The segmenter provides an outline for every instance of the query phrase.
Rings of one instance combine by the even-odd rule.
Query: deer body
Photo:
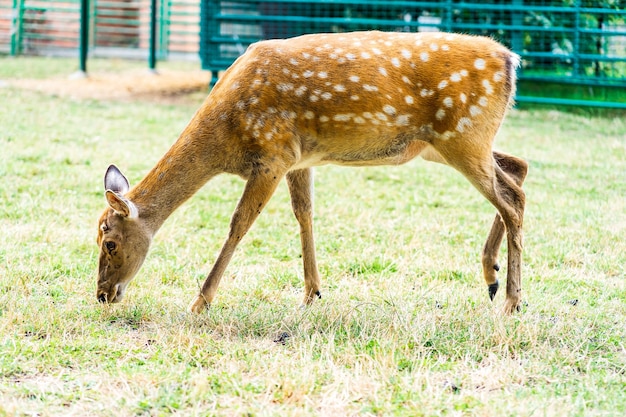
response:
[[[118,302],[147,254],[150,241],[167,217],[211,178],[221,173],[234,173],[248,181],[232,218],[229,235],[191,310],[199,313],[213,300],[222,275],[236,247],[268,201],[281,179],[286,176],[295,215],[300,225],[305,279],[305,305],[320,295],[320,280],[316,262],[312,225],[312,167],[331,163],[350,166],[398,165],[417,157],[450,165],[463,175],[499,210],[482,253],[483,272],[492,300],[497,290],[497,254],[506,231],[508,248],[506,311],[512,311],[520,306],[522,229],[525,196],[521,188],[528,166],[523,160],[492,150],[493,141],[514,96],[515,70],[520,58],[489,38],[440,33],[412,33],[355,32],[339,34],[306,35],[292,39],[265,41],[253,45],[225,72],[173,146],[139,184],[131,189],[125,177],[112,165],[105,176],[105,189],[109,206],[100,218],[98,243],[101,247],[98,286],[99,301]]]

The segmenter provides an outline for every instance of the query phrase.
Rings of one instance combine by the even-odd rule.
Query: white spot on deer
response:
[[[450,81],[454,82],[458,82],[461,81],[461,77],[462,78],[459,72],[453,72],[450,77]]]
[[[287,68],[283,68],[282,71],[285,75],[289,75],[290,74],[290,70]]]
[[[304,118],[310,120],[311,120],[315,118],[315,116],[314,112],[310,111],[306,111],[304,114]]]
[[[382,53],[382,51],[380,49],[376,48],[372,48],[373,53],[377,55],[381,55]]]
[[[231,90],[235,90],[239,88],[240,87],[240,83],[238,81],[234,83],[233,83],[230,88]]]
[[[354,60],[356,59],[356,55],[352,53],[348,53],[344,56],[349,60]]]
[[[262,81],[263,80],[257,79],[255,79],[252,84],[253,87],[259,87],[257,86],[261,85]]]
[[[385,68],[381,67],[378,68],[379,73],[383,75],[383,76],[387,76],[388,74]]]
[[[303,58],[308,59],[312,56],[310,54],[306,52],[302,52],[302,54]]]
[[[307,91],[307,87],[303,85],[299,87],[295,90],[295,95],[299,97],[300,97]]]
[[[366,91],[374,92],[378,91],[378,87],[367,84],[364,84],[363,87]]]
[[[449,51],[450,47],[449,49],[449,45],[445,44],[444,43],[441,47],[442,50],[445,51]]]
[[[328,56],[332,59],[336,59],[340,56],[336,55],[338,54],[332,53]]]
[[[363,112],[362,114],[364,118],[368,119],[372,119],[373,117],[372,113],[368,112]]]
[[[402,76],[402,79],[404,83],[411,85],[412,83],[408,77],[406,76]]]
[[[264,135],[265,139],[268,140],[272,140],[273,138],[273,133],[271,132],[266,132]]]
[[[349,78],[350,81],[354,82],[358,82],[360,81],[360,77],[356,75],[351,75]]]
[[[479,58],[474,61],[474,67],[479,70],[484,70],[486,67],[486,63],[484,59],[480,58]]]
[[[363,124],[367,121],[365,119],[359,116],[357,116],[353,118],[354,122],[359,124]]]
[[[503,80],[504,76],[503,72],[499,71],[495,73],[494,72],[493,78],[494,82],[500,82]]]
[[[445,110],[440,108],[436,113],[436,115],[435,116],[437,120],[442,120],[445,116]]]
[[[456,128],[456,129],[459,133],[463,133],[465,129],[466,128],[471,126],[472,124],[471,120],[470,119],[466,117],[462,117],[458,122]]]
[[[378,112],[376,113],[375,114],[376,118],[377,118],[382,121],[387,121],[388,119],[387,115],[383,114],[385,113]]]
[[[290,91],[294,89],[294,85],[290,83],[281,83],[276,86],[277,90],[284,93]]]
[[[328,73],[324,71],[320,71],[318,74],[318,77],[322,79],[326,79],[328,77]]]
[[[448,85],[448,81],[446,80],[442,80],[438,85],[438,89],[442,89],[446,87]]]
[[[429,54],[426,52],[422,52],[421,51],[420,56],[421,61],[426,62],[429,60]]]
[[[462,69],[460,72],[461,76],[466,77],[464,76],[468,76],[468,71],[466,69]]]
[[[493,88],[490,83],[487,79],[484,79],[482,83],[483,87],[484,87],[487,94],[489,95],[493,93]]]
[[[288,120],[292,120],[296,118],[297,117],[297,113],[294,111],[290,111],[284,110],[282,111],[281,112],[281,117],[284,119]]]
[[[430,45],[430,49],[433,51],[438,51],[439,49],[439,48],[438,44],[434,43],[431,43]]]
[[[353,115],[354,114],[336,114],[333,118],[334,121],[339,121],[346,122],[351,120]]]
[[[311,102],[317,102],[319,100],[319,96],[315,95],[310,95],[310,97],[309,98]]]
[[[406,49],[402,49],[401,52],[402,56],[406,59],[410,59],[412,57],[412,53],[408,50]]]
[[[433,96],[434,92],[433,90],[423,89],[420,91],[420,95],[423,97]]]
[[[396,109],[392,106],[387,104],[383,106],[383,111],[389,115],[394,116],[396,113]]]
[[[361,98],[357,95],[353,95],[349,98],[354,101],[357,101]]]
[[[445,97],[443,101],[444,106],[448,108],[452,108],[453,104],[453,99],[450,97]]]
[[[371,58],[371,55],[367,52],[361,52],[361,57],[365,59],[367,59]]]
[[[267,108],[267,113],[269,114],[273,114],[277,113],[277,109],[274,107],[271,106]]]
[[[469,111],[470,109],[470,115],[473,117],[475,117],[482,113],[482,111],[478,106],[474,105],[471,105]]]
[[[345,86],[341,84],[338,84],[333,87],[333,89],[337,92],[344,92],[346,91],[346,87]]]
[[[391,59],[391,64],[394,66],[399,68],[401,64],[400,65],[400,60],[397,58],[395,57]]]
[[[461,92],[460,97],[461,102],[465,104],[467,102],[467,98],[466,94],[462,93]]]
[[[321,121],[319,122],[327,122],[329,121],[329,117],[325,116],[320,116],[319,120]]]
[[[409,115],[403,114],[405,115],[399,115],[396,119],[396,125],[399,126],[407,126],[409,125],[409,121],[410,115]]]
[[[289,60],[290,64],[291,64],[295,66],[299,65],[299,62],[294,58],[292,58]]]
[[[328,99],[332,98],[332,94],[328,92],[325,92],[321,94],[321,97],[325,100],[330,100]]]
[[[303,74],[303,77],[308,78],[312,77],[314,74],[314,72],[310,70],[306,70]]]
[[[478,104],[483,107],[486,107],[488,103],[488,99],[486,97],[482,96],[481,96],[478,101]]]
[[[243,110],[245,107],[245,102],[241,100],[239,100],[235,105],[238,110]]]
[[[410,105],[414,103],[414,98],[411,96],[407,95],[406,97],[405,95],[405,102]]]

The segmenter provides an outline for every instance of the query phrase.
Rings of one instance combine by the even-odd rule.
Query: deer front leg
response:
[[[312,196],[313,186],[313,181],[312,168],[293,171],[288,173],[286,178],[290,193],[293,211],[300,226],[300,232],[304,270],[305,291],[304,294],[303,305],[308,305],[317,297],[321,298],[320,287],[320,280],[316,260],[315,248],[313,230],[313,200]]]
[[[189,310],[194,313],[199,314],[211,303],[214,298],[222,276],[238,244],[250,228],[269,200],[285,173],[268,170],[268,172],[255,172],[247,182],[242,196],[231,219],[229,234],[212,269],[208,275],[201,289],[200,293],[190,305]]]

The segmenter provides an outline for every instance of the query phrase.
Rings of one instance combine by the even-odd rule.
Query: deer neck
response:
[[[220,147],[216,140],[216,124],[213,118],[201,109],[192,120],[169,150],[140,182],[130,190],[127,196],[138,208],[140,217],[153,236],[171,214],[213,177],[225,170],[216,164],[218,158],[214,155],[220,153]]]

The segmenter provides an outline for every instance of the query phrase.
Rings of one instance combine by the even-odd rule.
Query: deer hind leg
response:
[[[493,258],[497,247],[502,238],[500,235],[505,231],[507,235],[508,257],[506,301],[504,309],[507,314],[519,309],[521,300],[521,271],[523,236],[522,228],[525,204],[525,194],[520,186],[522,175],[516,181],[513,175],[507,174],[501,165],[513,167],[520,166],[519,173],[525,171],[521,167],[526,165],[516,158],[506,156],[502,159],[502,154],[494,154],[490,151],[479,147],[467,148],[468,142],[463,143],[467,146],[462,149],[438,149],[449,165],[460,171],[497,209],[500,217],[493,226],[486,244],[487,250]],[[495,277],[486,274],[485,279],[492,280],[495,284]],[[489,258],[489,268],[493,268],[493,259]],[[498,225],[500,218],[503,224]]]
[[[199,294],[189,307],[190,311],[199,314],[211,303],[214,298],[222,276],[238,244],[248,231],[271,197],[285,172],[268,169],[264,173],[259,169],[248,179],[241,198],[231,219],[229,234],[212,269],[206,279]]]
[[[497,292],[499,285],[497,278],[497,273],[500,269],[497,258],[501,244],[505,231],[505,226],[500,214],[496,214],[492,227],[483,249],[482,262],[484,278],[488,286],[489,299],[493,300]],[[528,171],[528,164],[523,160],[513,156],[497,152],[493,152],[493,156],[498,166],[508,175],[514,180],[515,184],[521,187]]]
[[[313,230],[313,200],[312,196],[313,186],[312,168],[289,172],[286,178],[290,193],[293,211],[300,226],[300,232],[304,270],[305,291],[304,296],[303,305],[307,305],[313,302],[316,296],[321,299],[320,286],[320,279],[316,261],[316,257]]]

